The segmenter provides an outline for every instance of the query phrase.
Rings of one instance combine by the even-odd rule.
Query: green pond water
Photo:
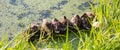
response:
[[[51,21],[51,19],[56,18],[60,20],[62,16],[65,16],[63,15],[67,16],[67,18],[71,19],[72,16],[76,14],[80,15],[85,12],[88,11],[90,11],[90,7],[88,2],[90,1],[87,0],[0,0],[0,37],[7,35],[14,36],[12,35],[19,33],[17,32],[21,32],[21,31],[26,29],[30,24],[30,23],[35,22],[41,23],[42,21],[42,19],[47,19]]]

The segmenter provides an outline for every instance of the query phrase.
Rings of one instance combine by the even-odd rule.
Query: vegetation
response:
[[[120,49],[120,17],[119,19],[120,15],[120,0],[104,0],[96,1],[96,0],[93,2],[97,4],[98,5],[94,5],[90,4],[92,11],[95,12],[96,16],[96,17],[101,24],[100,24],[99,28],[94,28],[94,27],[90,30],[92,31],[82,30],[78,30],[78,33],[70,32],[67,31],[66,34],[67,35],[60,35],[59,37],[53,38],[55,37],[50,37],[49,39],[45,39],[43,40],[41,39],[40,38],[38,42],[30,43],[28,43],[26,39],[30,36],[29,35],[24,37],[21,33],[18,33],[13,39],[9,41],[8,36],[6,36],[0,39],[0,46],[1,50],[40,50],[44,49],[55,50],[116,50]],[[70,29],[66,29],[68,30]]]

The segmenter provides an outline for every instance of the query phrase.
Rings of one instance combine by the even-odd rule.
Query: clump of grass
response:
[[[96,17],[100,23],[102,23],[99,28],[97,28],[95,29],[94,27],[89,31],[78,30],[78,33],[70,32],[67,31],[69,30],[68,28],[65,36],[66,37],[59,37],[55,38],[51,37],[52,38],[46,41],[40,41],[36,44],[30,43],[28,43],[26,39],[18,35],[16,35],[9,43],[8,40],[4,40],[4,37],[1,41],[0,39],[0,46],[1,50],[37,50],[41,49],[39,50],[46,48],[50,50],[77,50],[116,50],[120,49],[120,17],[119,19],[120,15],[120,0],[102,0],[98,1],[98,0],[97,1],[95,0],[94,2],[100,2],[94,7],[92,4],[91,7],[93,12],[95,12],[96,16]]]

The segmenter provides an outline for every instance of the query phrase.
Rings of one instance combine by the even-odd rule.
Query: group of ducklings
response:
[[[35,40],[40,38],[40,37],[42,34],[44,38],[45,38],[52,34],[54,35],[55,34],[62,34],[66,33],[66,30],[69,29],[69,31],[73,31],[76,30],[77,27],[79,30],[83,29],[87,30],[91,30],[91,29],[93,25],[93,21],[97,19],[95,19],[95,14],[92,12],[87,12],[83,13],[80,17],[79,15],[74,15],[70,21],[66,16],[63,16],[61,20],[60,21],[56,18],[55,18],[51,21],[46,20],[48,19],[43,19],[43,21],[41,25],[37,23],[33,23],[29,26],[31,27],[25,31],[27,34],[34,34],[30,36],[29,41],[35,41]]]

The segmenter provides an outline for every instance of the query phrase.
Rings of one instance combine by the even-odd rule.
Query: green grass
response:
[[[26,39],[27,39],[27,37],[23,37],[21,33],[18,33],[18,35],[14,35],[16,36],[10,41],[8,41],[8,36],[3,37],[0,41],[0,46],[1,50],[39,50],[47,48],[47,49],[54,50],[119,50],[120,48],[120,17],[119,19],[120,15],[120,0],[100,0],[98,5],[95,6],[91,5],[92,11],[95,12],[96,16],[98,20],[101,24],[99,28],[92,28],[92,30],[90,31],[82,30],[78,30],[78,33],[70,32],[68,32],[67,30],[66,35],[62,35],[58,37],[54,38],[52,37],[48,39],[43,40],[39,40],[39,41],[32,44],[33,43],[28,43]],[[97,2],[96,0],[93,2]]]

